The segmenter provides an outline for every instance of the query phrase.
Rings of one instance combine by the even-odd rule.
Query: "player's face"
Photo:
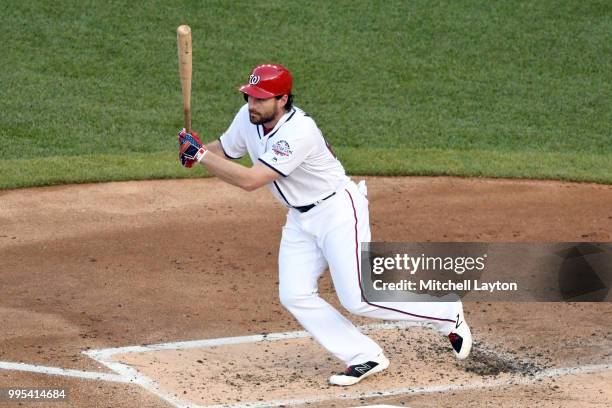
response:
[[[261,125],[272,122],[280,117],[279,113],[282,112],[281,100],[275,98],[263,99],[255,98],[251,96],[248,96],[249,115],[251,123],[257,125]]]

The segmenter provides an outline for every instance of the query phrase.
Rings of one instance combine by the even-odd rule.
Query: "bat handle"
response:
[[[190,133],[191,131],[191,110],[189,107],[185,106],[184,109],[184,126],[186,133]]]

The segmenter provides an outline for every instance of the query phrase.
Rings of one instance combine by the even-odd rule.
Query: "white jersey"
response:
[[[345,185],[349,180],[341,163],[335,158],[315,122],[301,109],[294,107],[283,116],[269,133],[264,135],[263,125],[255,125],[250,122],[248,104],[245,104],[237,114],[229,128],[219,139],[224,152],[229,158],[237,159],[248,153],[253,163],[261,162],[281,175],[276,181],[269,183],[268,187],[276,198],[287,207],[294,207],[310,205],[329,196]]]

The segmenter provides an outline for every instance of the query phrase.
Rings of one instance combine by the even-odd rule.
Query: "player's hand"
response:
[[[208,151],[205,146],[200,146],[199,148],[195,145],[188,141],[184,142],[179,149],[179,159],[182,165],[187,168],[191,168],[195,163],[200,162],[205,155]]]
[[[188,134],[184,128],[178,132],[178,138],[179,146],[183,145],[186,141],[190,141],[193,145],[202,146],[203,144],[199,138],[199,136],[193,131],[189,132]]]
[[[184,128],[178,133],[179,151],[179,160],[184,167],[191,168],[196,163],[200,161],[208,151],[202,144],[202,142],[196,132],[187,133]]]
[[[197,134],[194,132],[186,133],[185,128],[178,132],[179,152],[179,160],[184,167],[191,168],[194,164],[202,159],[207,152],[207,150],[203,145]]]

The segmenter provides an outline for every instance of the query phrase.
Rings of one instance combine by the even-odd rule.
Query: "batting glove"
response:
[[[184,128],[178,133],[179,149],[179,160],[182,165],[187,168],[191,168],[194,164],[202,159],[208,151],[203,145],[198,136],[195,132],[187,133]]]
[[[178,132],[178,138],[179,146],[181,146],[187,141],[194,145],[200,146],[204,145],[203,144],[199,138],[199,136],[193,131],[187,133],[185,129],[184,128]]]

